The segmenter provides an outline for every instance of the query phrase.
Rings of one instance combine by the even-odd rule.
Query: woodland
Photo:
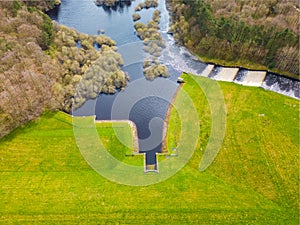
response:
[[[0,2],[0,14],[1,18],[0,25],[0,57],[1,61],[0,70],[0,137],[5,135],[15,128],[37,118],[47,110],[62,110],[69,113],[74,108],[80,107],[86,99],[95,98],[100,93],[114,93],[118,89],[124,88],[130,78],[120,68],[124,61],[117,50],[115,41],[103,35],[88,35],[80,33],[73,29],[52,22],[48,16],[38,9],[48,9],[54,6],[55,2],[44,1],[26,2],[13,1],[11,2]],[[36,2],[36,7],[31,6]]]
[[[284,74],[299,79],[299,4],[297,0],[255,0],[251,1],[241,0],[197,0],[193,1],[185,0],[167,0],[171,12],[172,22],[170,31],[178,43],[187,47],[205,61],[211,61],[223,64],[244,66],[248,68],[257,69],[265,69]]]

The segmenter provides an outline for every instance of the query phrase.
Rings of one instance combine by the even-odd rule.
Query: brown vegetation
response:
[[[143,66],[144,68],[144,74],[146,78],[146,79],[150,80],[154,80],[156,77],[160,76],[165,77],[169,77],[169,72],[167,66],[163,64],[161,64],[155,59],[146,59]]]
[[[97,6],[102,6],[102,5],[110,7],[113,6],[118,2],[120,1],[118,0],[96,0],[95,2]]]
[[[100,92],[109,93],[114,93],[116,89],[126,87],[129,77],[119,69],[123,62],[121,57],[116,51],[115,42],[104,35],[94,36],[79,33],[74,30],[52,22],[49,17],[32,7],[27,7],[16,1],[12,2],[0,2],[0,57],[1,61],[0,68],[0,137],[8,133],[13,129],[33,119],[37,118],[46,110],[52,110],[59,109],[69,112],[74,102],[74,95],[79,96],[74,106],[78,107],[87,99],[96,97]],[[75,91],[79,83],[89,89],[84,92]],[[100,47],[100,51],[95,50],[94,44]],[[91,72],[94,68],[95,74],[91,77]]]
[[[116,53],[115,42],[104,35],[97,36],[78,33],[76,30],[54,23],[54,32],[55,34],[52,47],[49,52],[59,62],[61,69],[60,82],[56,84],[57,90],[60,90],[63,96],[64,101],[62,103],[61,108],[69,112],[73,106],[75,93],[77,93],[76,107],[79,107],[86,99],[95,98],[100,92],[109,93],[114,93],[116,88],[124,88],[127,84],[128,78],[120,68],[123,63],[123,61],[120,54]],[[81,89],[82,93],[75,92],[79,82],[89,90]],[[101,48],[100,51],[95,50],[94,44]],[[76,48],[76,42],[78,46]],[[89,81],[87,85],[87,80]]]
[[[59,80],[59,67],[56,66],[56,61],[44,53],[42,49],[47,47],[47,38],[49,38],[43,29],[43,26],[49,25],[49,20],[42,16],[41,12],[35,11],[30,13],[27,9],[20,6],[13,2],[4,4],[2,1],[0,11],[1,20],[0,23],[0,60],[1,58],[0,70],[0,137],[6,134],[14,128],[28,121],[38,117],[46,109],[56,109],[59,105],[59,94],[57,95],[52,90],[54,83]],[[17,16],[13,15],[17,10]]]
[[[143,50],[148,53],[149,53],[152,59],[146,59],[144,62],[144,74],[147,80],[152,80],[159,76],[168,77],[169,75],[168,69],[165,65],[158,62],[157,58],[161,56],[161,52],[166,46],[165,42],[162,36],[159,31],[159,27],[160,17],[161,12],[159,10],[155,10],[153,14],[152,19],[146,24],[140,22],[136,22],[134,26],[138,36],[142,41],[143,39],[144,46]],[[149,1],[144,2],[139,4],[146,6],[142,8],[146,8],[150,5]],[[155,2],[155,7],[157,6]]]
[[[191,50],[202,58],[209,61],[225,61],[232,65],[240,65],[253,68],[257,67],[285,73],[287,75],[299,78],[299,11],[295,0],[291,1],[282,0],[280,1],[267,0],[241,1],[230,0],[226,1],[214,0],[184,1],[168,0],[170,6],[173,23],[170,29],[178,43],[186,46]]]
[[[139,3],[137,7],[136,6],[135,11],[141,11],[143,9],[156,8],[158,5],[158,0],[146,0],[143,2]]]
[[[21,3],[19,4],[24,4],[29,7],[33,7],[45,12],[61,4],[61,0],[41,0],[35,1],[21,0],[15,1]]]
[[[250,1],[240,0],[241,1],[231,0],[221,1],[203,0],[207,3],[210,4],[213,12],[214,16],[219,17],[232,17],[238,20],[246,23],[250,25],[263,25],[267,27],[274,26],[281,29],[285,29],[287,28],[291,30],[295,33],[299,33],[299,13],[297,10],[297,6],[299,9],[299,0],[254,0]]]
[[[132,15],[133,19],[134,23],[135,22],[141,19],[141,18],[140,14],[136,13],[135,13]]]
[[[93,99],[97,97],[99,93],[106,93],[113,94],[116,92],[116,88],[120,89],[125,87],[129,78],[127,74],[120,70],[119,66],[123,65],[123,60],[120,54],[116,53],[113,49],[103,44],[102,48],[101,53],[94,63],[86,70],[81,78],[80,83],[76,86],[74,98],[75,103],[73,106],[76,108],[80,107],[87,99]]]

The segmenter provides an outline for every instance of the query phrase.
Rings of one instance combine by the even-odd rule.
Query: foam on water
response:
[[[270,73],[268,73],[262,85],[263,88],[267,90],[271,90],[271,91],[275,92],[288,96],[298,99],[300,99],[300,81],[293,80],[285,77],[280,76],[276,74]]]
[[[219,73],[222,69],[222,67],[220,66],[215,66],[212,70],[208,76],[209,78],[214,79],[215,79],[215,78]]]
[[[239,69],[239,70],[233,82],[240,84],[242,84],[242,83],[247,75],[248,71],[249,70],[243,69]]]
[[[190,73],[197,75],[199,75],[202,73],[206,66],[206,64],[196,59],[196,57],[191,54],[186,48],[177,45],[174,39],[171,35],[167,35],[166,45],[166,49],[163,51],[162,56],[158,59],[168,65],[172,66],[174,68],[179,71]]]

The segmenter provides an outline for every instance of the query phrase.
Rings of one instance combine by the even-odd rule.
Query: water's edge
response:
[[[300,99],[300,81],[299,81],[266,71],[254,71],[239,67],[224,67],[219,65],[202,62],[183,46],[178,46],[172,35],[168,34],[170,18],[165,0],[159,0],[159,9],[161,13],[160,31],[166,42],[166,46],[159,60],[168,66],[171,76],[167,79],[174,84],[182,72],[189,73],[220,81],[232,82],[243,85],[259,87],[288,96],[293,98]],[[139,51],[132,47],[139,47],[136,44],[139,40],[134,31],[132,17],[136,5],[143,0],[137,0],[114,10],[109,10],[95,5],[93,1],[62,0],[62,4],[55,9],[49,16],[54,20],[60,23],[74,28],[80,32],[90,34],[97,34],[100,28],[106,30],[106,35],[117,41],[119,50],[125,46],[125,54],[121,52],[125,62],[129,58],[125,55],[137,55]],[[143,152],[142,142],[147,139],[151,139],[151,131],[155,131],[156,136],[165,137],[166,129],[164,128],[166,125],[165,121],[168,114],[168,110],[176,93],[177,86],[169,84],[167,87],[163,86],[156,93],[164,92],[169,93],[167,99],[153,98],[160,95],[153,95],[145,96],[132,107],[129,117],[118,119],[130,119],[135,123],[138,131],[140,151]],[[113,95],[108,95],[100,94],[96,100],[88,100],[74,115],[82,116],[87,115],[96,115],[97,120],[114,120],[112,113],[112,109],[115,101],[118,95],[125,95],[132,91],[131,98],[142,92],[153,90],[164,83],[165,78],[157,78],[150,86],[148,81],[144,78],[142,64],[143,59],[139,57],[139,60],[127,65],[122,69],[130,75],[131,79],[128,86],[125,90]],[[156,152],[164,151],[165,145],[165,139],[160,144],[151,151],[147,151],[147,164],[153,164],[156,160]],[[152,16],[153,9],[141,11],[142,22],[147,22]],[[139,81],[139,87],[135,84]],[[150,124],[155,127],[150,128]]]

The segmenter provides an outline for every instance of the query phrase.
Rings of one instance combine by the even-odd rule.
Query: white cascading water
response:
[[[262,85],[262,88],[288,96],[298,99],[300,99],[300,82],[298,81],[287,78],[273,74],[269,73],[264,81]]]
[[[172,35],[167,34],[168,30],[170,17],[168,11],[166,7],[165,0],[160,1],[161,18],[160,27],[161,27],[161,31],[166,42],[166,48],[163,53],[159,60],[179,71],[190,73],[201,76],[202,73],[208,65],[200,61],[183,46],[178,46]],[[295,80],[291,79],[275,74],[267,73],[267,74],[261,86],[257,86],[269,90],[298,99],[300,99],[300,81]],[[233,82],[243,85],[245,77],[247,76],[248,70],[241,68],[238,72]],[[222,67],[216,66],[211,72],[208,77],[212,79],[217,76]]]

